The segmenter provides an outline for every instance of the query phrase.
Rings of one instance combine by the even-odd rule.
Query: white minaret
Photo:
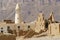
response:
[[[21,9],[19,5],[20,4],[17,4],[15,10],[16,11],[15,16],[15,24],[17,24],[21,23],[21,14],[20,16]]]

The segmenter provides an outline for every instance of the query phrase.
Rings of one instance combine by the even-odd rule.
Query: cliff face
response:
[[[49,0],[44,1],[40,0],[42,1],[38,0],[0,0],[0,21],[1,21],[5,19],[9,19],[14,20],[15,13],[15,9],[16,3],[20,3],[21,5],[21,13],[23,20],[24,21],[29,22],[35,20],[37,17],[39,12],[42,11],[43,11],[43,12],[45,16],[45,18],[48,18],[51,11],[55,12],[54,13],[55,19],[59,21],[60,19],[60,2],[56,2],[56,0],[54,2],[53,0],[47,1]]]

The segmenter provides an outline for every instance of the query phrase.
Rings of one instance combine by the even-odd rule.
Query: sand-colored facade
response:
[[[30,33],[26,31],[32,30],[36,33],[40,33],[40,31],[46,31],[46,21],[45,20],[47,19],[44,19],[44,14],[41,12],[42,13],[38,14],[38,17],[35,21],[27,23],[23,22],[23,20],[22,20],[20,12],[21,10],[19,6],[19,4],[17,4],[15,10],[16,10],[15,17],[15,23],[12,23],[0,22],[0,34],[3,30],[3,33],[8,33],[16,34],[18,37],[20,34],[24,34],[24,32],[28,33]],[[56,35],[60,34],[60,23],[55,23],[54,20],[55,22],[54,17],[52,11],[51,14],[47,22],[49,23],[47,24],[48,26],[47,25],[48,34],[52,35]],[[11,32],[9,32],[9,31],[10,31]],[[20,32],[21,31],[23,32]]]

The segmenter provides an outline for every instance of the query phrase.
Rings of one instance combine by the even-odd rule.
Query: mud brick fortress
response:
[[[60,35],[60,24],[57,20],[56,22],[54,18],[53,12],[51,12],[49,18],[47,19],[44,18],[44,15],[42,11],[38,14],[38,17],[35,21],[27,23],[25,22],[23,22],[20,12],[21,12],[20,4],[19,3],[16,5],[15,12],[16,10],[15,17],[15,22],[14,22],[10,20],[5,20],[2,22],[0,22],[0,33],[4,34],[5,33],[13,34],[17,36],[31,37],[35,35],[41,34],[42,33],[47,32],[46,36],[47,35]]]

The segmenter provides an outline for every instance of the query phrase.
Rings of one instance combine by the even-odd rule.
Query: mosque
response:
[[[30,37],[36,34],[36,35],[40,34],[44,32],[48,32],[47,35],[59,35],[60,33],[60,23],[54,20],[54,16],[52,11],[50,15],[51,16],[47,19],[44,19],[44,15],[41,11],[38,15],[38,17],[35,21],[27,23],[22,21],[22,18],[20,13],[21,9],[19,4],[17,4],[15,10],[16,11],[15,16],[15,22],[14,22],[10,20],[5,20],[2,22],[0,22],[0,33],[4,33],[2,34],[6,33],[15,34],[17,36],[21,36],[25,35],[25,37],[29,36]]]

